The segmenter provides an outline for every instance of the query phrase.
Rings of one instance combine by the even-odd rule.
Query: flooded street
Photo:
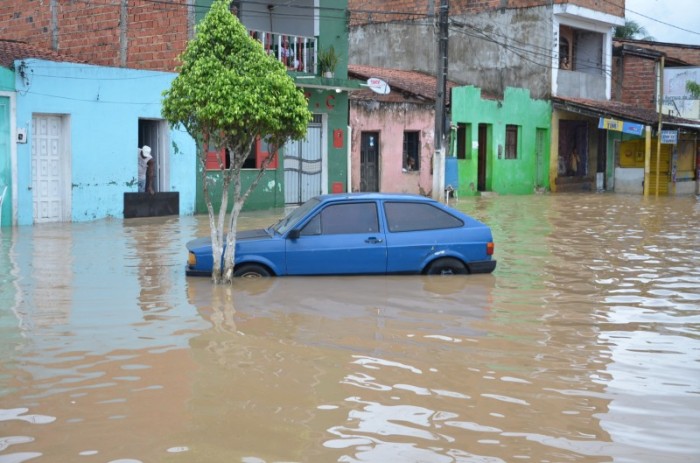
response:
[[[1,229],[0,241],[0,463],[38,462],[135,463],[164,462],[228,463],[317,462],[553,462],[700,462],[700,201],[694,197],[650,198],[601,194],[465,197],[452,205],[493,226],[498,266],[493,275],[443,276],[275,278],[238,282],[232,287],[213,286],[207,278],[184,277],[185,243],[195,236],[209,234],[205,216],[118,220]],[[240,228],[270,225],[283,211],[245,213]]]

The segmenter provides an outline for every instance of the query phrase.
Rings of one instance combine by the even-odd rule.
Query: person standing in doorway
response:
[[[580,158],[578,153],[576,147],[574,147],[570,155],[569,162],[569,176],[577,176],[580,163]]]
[[[153,159],[151,153],[151,149],[148,145],[144,145],[139,151],[138,166],[138,192],[148,192],[152,194],[154,193],[153,186],[153,175],[154,171],[153,166]]]

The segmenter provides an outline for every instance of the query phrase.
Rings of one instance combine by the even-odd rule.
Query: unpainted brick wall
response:
[[[654,59],[627,54],[622,57],[616,57],[613,61],[613,99],[642,108],[649,109],[656,109],[657,105],[656,99],[657,67],[657,63]]]
[[[188,38],[188,0],[170,0],[166,3],[143,0],[128,0],[126,31],[126,63],[121,62],[124,57],[122,51],[123,46],[120,19],[122,2],[118,0],[109,1],[77,0],[55,2],[56,13],[51,12],[52,2],[33,0],[0,0],[0,29],[3,39],[16,40],[58,51],[77,60],[99,65],[147,69],[166,71],[173,71],[178,63],[175,58],[183,51]]]
[[[685,45],[669,46],[648,44],[646,41],[641,47],[659,51],[665,53],[667,57],[677,59],[685,62],[693,66],[700,66],[700,46],[694,45]]]
[[[442,0],[385,0],[381,2],[374,0],[348,0],[348,7],[351,17],[351,25],[358,25],[375,22],[382,22],[421,19],[436,13]],[[470,0],[449,0],[450,15],[461,15],[505,8],[523,8],[543,6],[554,4],[570,4],[621,17],[625,15],[625,0]]]

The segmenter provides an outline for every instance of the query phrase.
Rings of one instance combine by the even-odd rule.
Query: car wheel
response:
[[[434,261],[428,265],[425,274],[430,275],[455,275],[468,273],[466,266],[460,260],[453,258],[443,258]]]
[[[249,278],[256,278],[267,277],[271,276],[271,272],[265,267],[261,265],[255,264],[244,264],[234,269],[234,277]]]

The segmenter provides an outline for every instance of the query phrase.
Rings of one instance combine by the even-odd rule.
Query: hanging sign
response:
[[[608,130],[617,131],[621,132],[623,127],[623,122],[618,120],[605,118],[600,118],[599,123],[599,128]]]
[[[644,131],[644,126],[643,124],[628,122],[623,122],[623,127],[622,132],[629,134],[637,135],[641,136]]]
[[[661,133],[661,143],[664,144],[673,144],[673,145],[677,144],[678,140],[678,131],[676,130],[662,130]]]

